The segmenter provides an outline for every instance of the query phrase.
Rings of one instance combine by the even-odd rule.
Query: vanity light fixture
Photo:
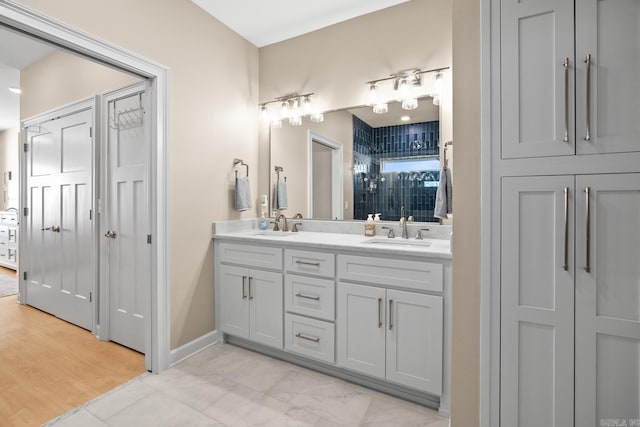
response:
[[[439,105],[440,100],[439,97],[442,90],[443,82],[443,76],[442,71],[448,69],[449,67],[436,68],[438,69],[423,70],[419,68],[405,70],[394,73],[386,77],[366,82],[369,87],[369,105],[373,106],[374,113],[382,114],[388,112],[388,106],[384,101],[379,99],[378,87],[380,82],[389,81],[393,81],[393,88],[397,93],[398,100],[402,102],[402,108],[406,110],[411,110],[418,107],[418,102],[416,97],[411,93],[413,87],[421,86],[423,81],[422,75],[429,73],[434,73],[434,90],[431,96],[434,96],[434,105]]]
[[[313,93],[300,94],[296,93],[291,93],[260,104],[260,110],[263,121],[271,123],[272,127],[277,128],[282,127],[282,120],[288,120],[289,124],[293,126],[301,126],[303,117],[308,117],[315,122],[320,122],[324,120],[322,113],[315,111],[312,101]],[[269,104],[280,104],[280,112],[276,111],[277,107],[275,109]]]

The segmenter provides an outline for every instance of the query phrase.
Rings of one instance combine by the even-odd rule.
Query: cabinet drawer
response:
[[[340,280],[351,280],[366,283],[401,287],[418,290],[437,292],[443,292],[443,268],[442,264],[415,261],[398,260],[346,255],[338,255],[338,275]]]
[[[4,213],[6,214],[0,214],[0,223],[7,225],[13,226],[17,225],[17,215],[13,213],[9,214]]]
[[[285,249],[285,268],[287,272],[291,272],[309,274],[333,278],[335,275],[335,256],[333,253],[329,253],[306,251]]]
[[[315,278],[290,274],[285,274],[285,307],[286,311],[303,315],[315,317],[326,320],[333,321],[335,317],[335,282],[331,280]]]
[[[283,257],[281,248],[266,247],[250,245],[227,243],[219,243],[218,251],[219,261],[225,263],[238,264],[246,266],[266,268],[278,270],[282,270],[282,261]]]
[[[335,359],[335,328],[334,324],[327,322],[308,318],[287,313],[285,316],[285,350],[330,363],[334,363]]]
[[[9,260],[9,249],[5,246],[7,245],[3,245],[1,246],[0,247],[0,260],[5,261],[5,262]]]

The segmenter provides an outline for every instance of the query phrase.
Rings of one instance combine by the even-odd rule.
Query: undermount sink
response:
[[[291,232],[272,231],[264,230],[266,231],[262,231],[254,233],[253,236],[276,237],[287,237],[291,236]]]
[[[398,247],[402,246],[409,247],[429,247],[432,243],[426,240],[405,239],[399,238],[382,238],[378,239],[374,239],[366,240],[361,243],[371,245],[390,246],[394,246]]]

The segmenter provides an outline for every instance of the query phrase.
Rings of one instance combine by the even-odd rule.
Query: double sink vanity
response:
[[[364,222],[343,221],[299,220],[299,232],[260,230],[256,219],[213,223],[213,236],[215,247],[216,326],[225,341],[435,408],[445,415],[449,414],[451,275],[450,226],[407,224],[407,238],[390,238],[377,226],[377,237],[363,236]],[[396,223],[382,223],[388,227],[398,227]],[[422,226],[422,239],[415,238]]]

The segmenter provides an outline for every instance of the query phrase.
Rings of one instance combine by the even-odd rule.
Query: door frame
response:
[[[170,352],[170,315],[169,310],[170,286],[168,210],[168,169],[167,165],[168,109],[168,68],[130,52],[115,45],[61,23],[35,11],[7,0],[0,0],[0,23],[26,34],[54,44],[89,59],[120,70],[137,75],[147,80],[147,94],[150,106],[149,112],[151,150],[152,160],[150,166],[151,178],[149,184],[151,200],[150,208],[152,241],[150,317],[145,335],[150,337],[151,344],[145,356],[146,369],[156,373],[168,368]],[[21,279],[20,290],[25,287]]]
[[[308,130],[308,145],[307,149],[308,157],[308,207],[309,217],[313,217],[313,142],[319,143],[331,149],[332,157],[332,192],[332,219],[343,220],[343,211],[342,207],[343,195],[343,145],[315,132]]]

